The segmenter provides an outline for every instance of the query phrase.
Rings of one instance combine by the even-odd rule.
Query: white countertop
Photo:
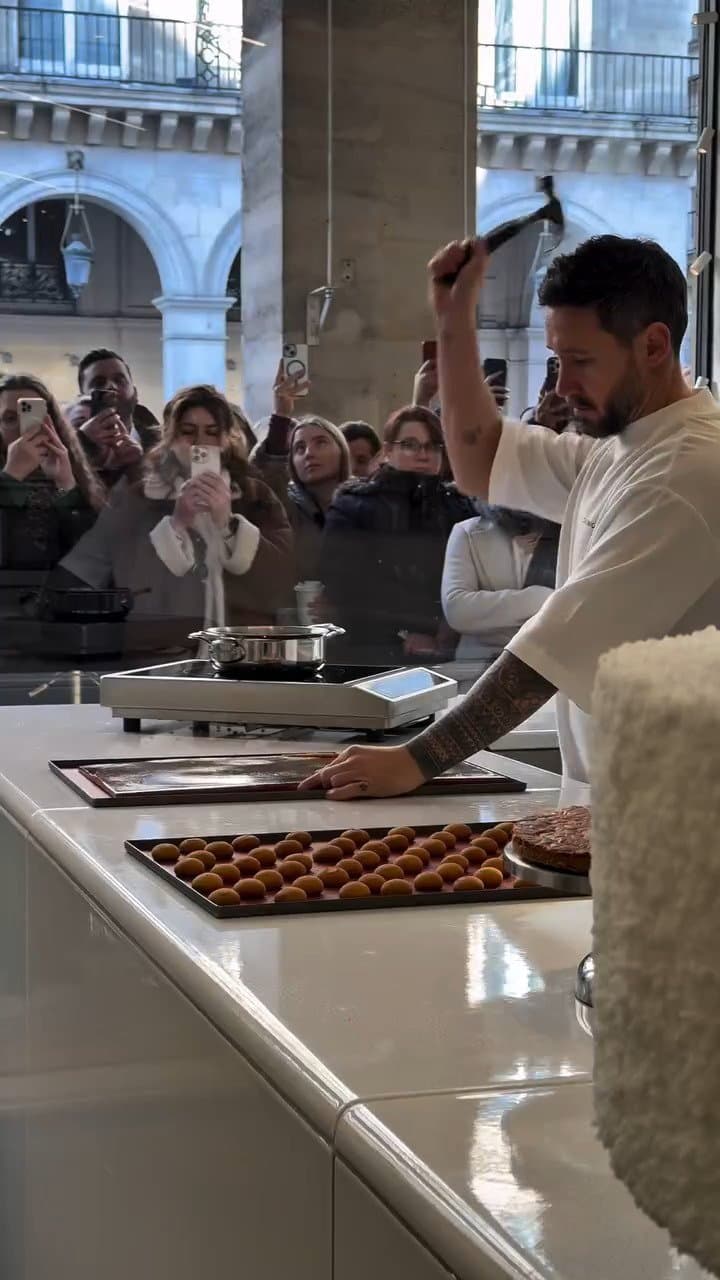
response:
[[[345,1113],[337,1129],[337,1151],[457,1274],[482,1280],[516,1277],[531,1280],[711,1280],[695,1263],[671,1250],[668,1236],[636,1208],[629,1193],[614,1176],[593,1128],[591,1084],[566,1081],[560,1085],[391,1100],[356,1106]]]
[[[353,1099],[439,1089],[464,1089],[524,1079],[551,1080],[561,1075],[589,1078],[592,1047],[575,1022],[571,992],[576,961],[589,948],[590,906],[586,901],[496,904],[240,922],[214,920],[127,856],[125,838],[272,830],[279,826],[335,829],[356,822],[392,825],[403,821],[494,820],[555,805],[557,789],[491,797],[413,797],[340,805],[314,795],[268,808],[267,802],[93,809],[48,771],[47,757],[192,754],[258,750],[254,739],[206,740],[183,734],[126,735],[101,707],[0,709],[0,801],[66,871],[276,1085],[322,1131],[330,1134],[340,1108]],[[507,771],[544,786],[558,781],[554,776],[508,760]],[[478,756],[497,767],[497,756]]]
[[[501,768],[537,788],[518,795],[404,798],[339,805],[312,794],[282,804],[248,803],[93,809],[48,771],[48,758],[257,752],[257,739],[195,739],[188,730],[127,736],[100,706],[0,709],[0,805],[164,972],[328,1142],[347,1137],[347,1156],[359,1167],[358,1142],[378,1184],[384,1160],[397,1170],[410,1147],[403,1129],[379,1146],[371,1129],[389,1116],[367,1110],[357,1135],[358,1105],[410,1095],[469,1095],[590,1086],[593,1045],[576,1022],[572,992],[576,963],[590,947],[591,903],[586,900],[451,906],[411,910],[219,921],[206,914],[125,854],[125,838],[289,829],[469,820],[490,822],[554,806],[559,797],[557,777],[508,760]],[[450,1142],[445,1156],[424,1147],[416,1159],[428,1162],[433,1237],[443,1238],[445,1209],[435,1191],[442,1183],[458,1198],[461,1161]],[[474,1219],[467,1228],[478,1268],[493,1251]],[[508,1232],[507,1257],[525,1247]],[[307,750],[307,743],[282,741],[282,750]],[[481,753],[476,760],[498,768],[498,756]],[[540,1269],[497,1274],[556,1275]],[[404,1177],[395,1179],[398,1197],[406,1194]],[[562,797],[583,801],[583,788]]]

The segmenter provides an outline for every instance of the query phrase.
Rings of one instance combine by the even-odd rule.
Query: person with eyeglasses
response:
[[[321,575],[334,617],[347,633],[336,649],[347,662],[388,665],[451,660],[457,639],[444,620],[441,601],[441,582],[446,545],[453,526],[473,515],[472,503],[441,477],[445,456],[442,429],[436,414],[416,404],[396,411],[386,423],[381,464],[372,477],[351,479],[338,490],[327,512],[321,559]]]

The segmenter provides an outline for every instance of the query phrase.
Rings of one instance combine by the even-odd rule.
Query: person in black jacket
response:
[[[453,525],[473,515],[472,503],[441,477],[444,455],[442,430],[438,417],[425,407],[409,406],[392,415],[384,430],[383,464],[371,478],[350,480],[339,489],[327,513],[320,573],[335,620],[347,630],[342,646],[345,661],[381,665],[448,660],[454,651],[455,637],[444,622],[441,601],[441,580],[447,540]]]

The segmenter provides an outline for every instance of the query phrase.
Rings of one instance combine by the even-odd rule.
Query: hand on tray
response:
[[[338,800],[348,800],[360,797],[384,797],[402,794],[416,790],[425,780],[417,764],[405,747],[378,747],[352,746],[339,753],[332,762],[299,783],[299,790],[324,789],[329,799]]]

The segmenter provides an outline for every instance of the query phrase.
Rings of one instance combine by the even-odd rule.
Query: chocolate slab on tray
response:
[[[299,782],[335,758],[335,753],[270,754],[191,757],[52,760],[48,763],[52,771],[94,807],[129,806],[140,804],[161,804],[196,803],[204,798],[213,801],[227,800],[231,801],[254,800],[261,796],[274,800],[295,799]],[[455,795],[525,791],[524,783],[473,764],[462,764],[420,788],[418,794],[444,794]]]
[[[511,837],[512,823],[471,825],[450,822],[443,828],[428,826],[278,833],[251,832],[211,836],[188,833],[161,841],[139,840],[125,842],[126,851],[178,891],[215,916],[225,918],[421,905],[531,900],[571,895],[519,880],[505,865],[504,850]]]

